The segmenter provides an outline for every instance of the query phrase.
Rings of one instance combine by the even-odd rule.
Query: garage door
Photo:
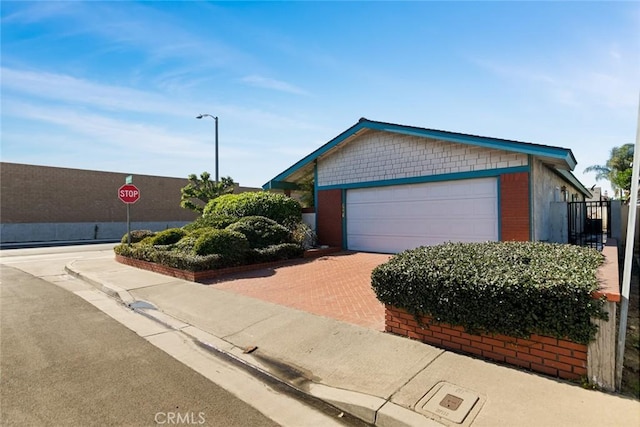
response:
[[[390,253],[394,253],[424,245],[432,245],[450,241],[477,242],[498,240],[498,211],[496,178],[476,179],[347,190],[346,215],[347,247],[351,250]]]

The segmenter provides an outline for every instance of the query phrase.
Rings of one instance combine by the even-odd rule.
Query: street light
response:
[[[209,117],[215,120],[215,181],[217,183],[219,178],[218,171],[218,118],[217,116],[213,116],[209,114],[201,114],[195,117],[198,119],[201,119],[205,117]]]

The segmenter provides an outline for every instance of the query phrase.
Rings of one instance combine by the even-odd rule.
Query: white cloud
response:
[[[54,101],[72,103],[76,105],[86,105],[107,110],[112,110],[136,112],[150,112],[162,114],[176,114],[175,106],[171,105],[161,96],[152,93],[126,87],[100,84],[66,75],[46,72],[25,71],[1,67],[2,80],[1,84],[3,94],[9,91],[28,95],[33,97],[44,98]]]
[[[636,106],[639,83],[637,75],[640,64],[636,53],[622,50],[616,44],[611,47],[595,50],[590,55],[567,57],[558,62],[543,61],[531,62],[527,59],[472,59],[473,63],[503,79],[508,79],[535,93],[543,93],[557,103],[579,107],[612,108],[628,108]]]
[[[308,92],[294,85],[282,81],[261,76],[257,75],[251,75],[245,77],[241,79],[242,82],[252,86],[257,87],[279,91],[290,93],[298,95],[308,95]]]

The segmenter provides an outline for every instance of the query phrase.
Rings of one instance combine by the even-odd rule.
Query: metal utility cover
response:
[[[478,395],[471,391],[451,384],[446,383],[423,405],[422,409],[428,411],[448,420],[457,423],[462,423],[473,407],[479,399]]]

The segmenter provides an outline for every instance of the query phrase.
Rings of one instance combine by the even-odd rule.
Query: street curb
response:
[[[281,389],[290,390],[311,400],[316,400],[345,412],[354,418],[379,427],[414,427],[418,426],[433,427],[441,427],[441,424],[416,412],[393,403],[387,399],[355,391],[337,388],[318,383],[309,382],[307,391],[283,379],[254,363],[250,359],[252,354],[245,354],[242,349],[233,344],[161,311],[161,307],[151,310],[135,307],[136,300],[128,291],[113,285],[107,285],[75,269],[73,261],[65,266],[65,271],[74,277],[91,285],[100,291],[119,301],[133,311],[141,315],[161,324],[170,329],[181,332],[192,339],[200,347],[214,353],[235,364],[240,366],[255,376],[273,384],[278,384]]]
[[[65,267],[65,271],[72,276],[85,282],[91,285],[100,291],[121,302],[126,305],[132,304],[135,300],[129,292],[122,288],[112,285],[107,285],[102,283],[98,280],[91,277],[76,270],[73,265],[76,261],[70,261]]]

